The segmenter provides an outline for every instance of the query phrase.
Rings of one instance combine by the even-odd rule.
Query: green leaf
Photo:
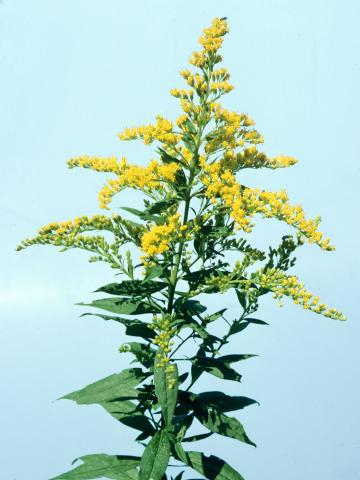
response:
[[[141,431],[150,435],[155,431],[148,419],[144,416],[143,412],[136,408],[138,406],[129,400],[123,400],[121,401],[117,400],[115,401],[104,402],[100,403],[100,404],[109,414],[122,423],[130,427]]]
[[[172,162],[179,163],[179,159],[176,158],[171,156],[163,149],[159,147],[158,150],[159,155],[160,155],[163,162],[167,164]]]
[[[246,320],[245,321],[249,323],[264,325],[269,325],[268,323],[262,320],[257,319],[253,318],[246,318]]]
[[[210,391],[197,394],[192,394],[192,398],[195,402],[199,402],[203,406],[214,408],[221,412],[225,412],[237,410],[241,409],[253,404],[257,403],[256,400],[251,399],[247,397],[239,396],[231,396],[227,395],[222,392],[218,391]]]
[[[143,220],[146,221],[150,221],[155,223],[159,225],[166,223],[166,216],[152,215],[145,211],[141,211],[133,208],[127,207],[121,207],[123,211],[124,210],[137,216]]]
[[[236,439],[242,442],[255,446],[257,445],[251,441],[247,435],[241,423],[236,418],[230,417],[212,408],[196,408],[194,411],[196,417],[200,422],[204,426],[212,432],[225,436]]]
[[[226,308],[219,310],[219,311],[205,317],[207,323],[210,323],[214,321],[223,316],[223,315],[227,309],[228,308]]]
[[[176,203],[178,201],[174,198],[170,198],[169,200],[160,200],[160,201],[149,204],[146,208],[146,212],[150,214],[157,214],[161,213],[165,211]]]
[[[223,362],[218,358],[202,357],[198,356],[193,360],[194,374],[196,370],[200,371],[204,371],[203,370],[219,378],[241,382],[241,375],[233,369],[229,367]]]
[[[154,376],[155,392],[161,408],[165,423],[168,427],[171,425],[177,401],[178,391],[178,370],[176,364],[172,364],[173,368],[172,372],[167,371],[168,367],[163,367],[158,365],[159,361],[156,359],[154,363]],[[157,351],[161,354],[161,348]]]
[[[155,334],[153,330],[149,328],[147,323],[138,319],[131,319],[115,316],[111,316],[103,314],[91,313],[85,313],[80,316],[81,317],[90,315],[99,317],[107,321],[115,321],[122,324],[126,327],[125,331],[127,335],[132,336],[136,336],[141,337],[145,339],[150,339],[155,337]]]
[[[115,313],[120,314],[134,315],[138,314],[155,313],[159,313],[159,309],[158,309],[151,305],[146,302],[139,300],[134,300],[127,298],[110,297],[112,298],[108,298],[95,300],[90,304],[86,303],[79,303],[76,305],[81,305],[88,306],[101,309]]]
[[[200,314],[208,309],[197,300],[186,300],[184,301],[181,297],[176,304],[174,306],[176,311],[177,311],[184,314],[191,315]]]
[[[144,373],[140,368],[133,368],[124,370],[118,374],[114,374],[89,385],[80,390],[72,392],[60,398],[63,399],[67,399],[75,401],[78,404],[90,404],[99,403],[120,398],[138,398],[139,392],[135,387],[147,378],[148,374]]]
[[[162,278],[165,272],[165,268],[159,265],[155,265],[146,268],[146,274],[144,278],[143,283],[147,283],[154,278]]]
[[[213,435],[214,432],[207,432],[209,433],[200,434],[189,437],[183,439],[182,442],[193,442],[202,440],[207,438],[212,435]]]
[[[145,448],[140,464],[139,480],[161,480],[167,468],[170,456],[171,448],[169,434],[165,429],[157,432]]]
[[[143,297],[150,294],[157,292],[163,289],[169,285],[164,282],[156,282],[152,281],[144,282],[140,280],[125,280],[120,283],[112,283],[101,287],[94,292],[103,292],[115,295],[121,295],[133,297],[135,296],[139,296]]]
[[[228,366],[229,365],[236,362],[245,360],[251,358],[258,356],[254,354],[229,354],[231,355],[226,355],[219,357],[217,357],[217,360],[222,362],[226,365]]]
[[[239,473],[223,460],[215,456],[205,456],[203,453],[195,451],[184,451],[180,444],[177,444],[175,449],[178,459],[202,475],[208,480],[245,480]]]
[[[184,473],[184,471],[181,471],[180,473],[175,476],[177,477],[171,477],[171,480],[182,480],[182,477]]]
[[[53,478],[50,480],[86,480],[104,478],[104,477],[116,480],[138,480],[138,471],[137,469],[140,463],[140,458],[133,456],[120,456],[101,454],[94,454],[80,457],[73,462],[80,460],[84,463],[81,465],[70,471]]]
[[[229,334],[232,335],[240,332],[246,328],[251,324],[265,325],[269,324],[265,322],[264,321],[253,318],[246,318],[248,319],[235,320],[231,325]]]
[[[247,305],[246,298],[246,294],[244,292],[240,292],[237,288],[236,290],[236,294],[239,302],[243,309],[246,310]]]
[[[138,342],[128,342],[126,345],[130,348],[130,352],[135,356],[138,362],[139,362],[147,368],[152,370],[156,353],[156,350],[152,348],[147,344],[142,343]]]

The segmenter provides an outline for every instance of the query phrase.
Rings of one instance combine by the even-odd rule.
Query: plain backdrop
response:
[[[107,265],[87,264],[85,252],[57,253],[55,247],[37,247],[15,254],[16,244],[48,222],[98,212],[97,193],[106,179],[102,174],[66,169],[66,159],[81,154],[126,155],[131,162],[143,164],[155,156],[151,147],[120,142],[116,135],[123,127],[150,122],[158,112],[173,119],[179,114],[178,102],[168,94],[170,88],[183,86],[177,70],[184,68],[202,30],[216,16],[227,16],[231,30],[224,47],[224,64],[230,71],[236,88],[224,101],[225,106],[251,114],[266,139],[265,150],[272,155],[283,153],[297,157],[301,162],[290,169],[246,174],[247,183],[272,190],[286,187],[293,202],[301,202],[309,216],[322,215],[322,227],[338,248],[330,254],[310,245],[301,250],[296,271],[301,279],[326,302],[348,314],[347,323],[336,322],[304,311],[287,301],[281,310],[270,298],[264,302],[258,315],[270,323],[270,327],[254,327],[237,336],[227,353],[255,353],[259,356],[238,366],[244,378],[241,385],[206,376],[198,388],[217,389],[258,399],[260,405],[247,408],[238,415],[257,448],[215,435],[202,444],[190,446],[223,457],[249,480],[360,480],[359,451],[359,277],[358,273],[359,201],[359,3],[355,0],[251,0],[171,0],[60,0],[3,0],[0,4],[1,117],[0,142],[1,179],[0,200],[1,231],[0,330],[1,393],[0,398],[0,478],[4,480],[45,480],[68,469],[73,458],[90,453],[135,454],[134,435],[97,406],[80,407],[68,401],[54,401],[64,394],[126,367],[131,357],[117,353],[118,346],[125,340],[123,327],[91,317],[78,318],[83,309],[74,303],[93,299],[92,291],[115,278]],[[291,230],[276,222],[263,221],[253,234],[254,243],[262,247]],[[139,200],[128,191],[115,198],[114,207],[134,205]],[[231,296],[209,300],[210,311],[224,301],[236,315],[237,301]]]

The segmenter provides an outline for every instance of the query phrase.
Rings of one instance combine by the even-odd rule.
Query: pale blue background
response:
[[[174,118],[179,112],[176,100],[167,93],[170,88],[182,85],[177,73],[186,63],[201,30],[215,16],[228,16],[231,29],[224,48],[225,63],[237,88],[224,102],[229,106],[250,113],[265,138],[269,154],[285,153],[298,157],[302,162],[288,171],[255,172],[245,178],[255,185],[275,189],[286,186],[294,202],[301,201],[310,217],[321,213],[324,227],[338,248],[335,253],[325,253],[313,245],[302,250],[297,270],[300,277],[327,302],[343,310],[349,317],[348,323],[339,323],[305,312],[286,302],[286,308],[280,309],[268,299],[260,312],[272,327],[255,327],[236,337],[234,351],[261,355],[238,367],[244,375],[243,384],[229,384],[228,391],[255,397],[262,405],[248,408],[240,414],[250,436],[259,444],[257,449],[218,436],[192,447],[223,456],[249,480],[360,480],[359,451],[359,277],[358,272],[359,106],[359,3],[355,0],[270,0],[184,1],[4,0],[0,5],[1,54],[1,184],[0,196],[1,230],[0,330],[1,394],[0,478],[4,480],[44,480],[69,468],[71,460],[84,453],[133,453],[132,434],[97,407],[79,407],[67,401],[52,402],[61,395],[125,367],[129,359],[116,353],[124,338],[122,328],[91,317],[79,318],[80,309],[72,304],[91,299],[91,291],[114,278],[106,266],[87,264],[85,252],[57,253],[53,247],[39,247],[15,254],[15,244],[47,222],[98,212],[96,196],[105,178],[89,171],[67,171],[65,161],[76,154],[126,154],[132,162],[144,162],[151,158],[152,152],[141,145],[121,144],[115,134],[124,126],[151,121],[157,112]],[[289,230],[274,223],[263,223],[254,238],[260,246]],[[133,204],[130,192],[117,197],[115,206]],[[205,388],[225,388],[221,381],[207,377]],[[234,297],[225,300],[237,312]]]

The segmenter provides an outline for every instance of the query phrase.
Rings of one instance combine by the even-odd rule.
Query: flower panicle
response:
[[[292,299],[295,304],[299,305],[303,308],[336,320],[345,321],[346,317],[343,313],[334,308],[330,308],[325,304],[320,302],[320,298],[307,290],[302,282],[300,282],[296,276],[287,274],[281,270],[276,268],[271,268],[254,273],[251,279],[256,281],[262,287],[271,290],[274,294],[274,298],[279,300],[281,306],[281,299],[286,296]]]

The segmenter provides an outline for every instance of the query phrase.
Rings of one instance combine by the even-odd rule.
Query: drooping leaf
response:
[[[138,319],[130,319],[122,317],[116,316],[111,316],[103,314],[93,313],[83,313],[81,317],[90,315],[99,317],[107,321],[115,321],[122,324],[126,327],[125,333],[130,336],[137,336],[146,339],[150,339],[155,337],[155,334],[153,330],[149,328],[147,323]]]
[[[164,224],[166,221],[166,217],[164,216],[157,215],[153,215],[149,213],[145,210],[146,211],[142,211],[129,207],[121,207],[123,211],[124,210],[136,216],[145,221],[148,221],[153,222],[159,225]]]
[[[94,454],[81,457],[75,461],[81,460],[84,463],[70,471],[53,478],[50,480],[86,480],[103,478],[107,478],[117,480],[137,480],[138,476],[138,469],[140,462],[140,457],[118,455],[120,456],[101,454]]]
[[[241,290],[235,289],[238,300],[243,309],[246,310],[247,304],[247,298],[245,293],[240,291]]]
[[[192,394],[192,400],[199,403],[203,406],[213,408],[221,412],[227,412],[241,409],[253,404],[257,403],[256,400],[251,399],[247,397],[239,396],[233,396],[227,395],[222,392],[218,391],[210,391],[197,394]]]
[[[169,372],[167,367],[159,366],[159,361],[155,359],[154,366],[154,375],[155,393],[160,405],[165,423],[168,427],[171,425],[177,400],[178,392],[178,371],[176,363],[172,365],[173,369]]]
[[[146,212],[150,214],[159,214],[165,211],[175,204],[177,202],[176,198],[172,198],[165,200],[161,200],[153,203],[149,203],[146,208]]]
[[[228,308],[224,308],[213,314],[207,316],[206,318],[206,322],[209,323],[213,322],[214,321],[223,316],[223,315],[227,309]]]
[[[179,375],[178,380],[178,382],[179,384],[184,383],[184,382],[187,378],[189,376],[189,372],[184,372],[183,374]]]
[[[251,441],[247,435],[241,423],[236,418],[230,417],[212,408],[196,408],[194,411],[196,417],[200,422],[204,426],[214,433],[229,437],[251,445],[256,446],[256,444]]]
[[[183,329],[188,328],[192,330],[201,338],[204,340],[210,337],[214,340],[212,341],[221,340],[213,335],[212,335],[201,325],[189,315],[184,315],[184,318],[179,318],[174,321],[174,326],[180,331]]]
[[[207,432],[209,433],[200,434],[189,437],[183,439],[182,442],[193,442],[202,440],[207,438],[212,435],[213,435],[214,432]]]
[[[218,357],[217,356],[217,360],[223,362],[225,365],[229,366],[232,362],[233,363],[245,360],[251,358],[258,356],[254,354],[228,354],[230,355],[226,355]]]
[[[139,480],[161,480],[167,468],[169,459],[170,458],[171,448],[169,433],[165,430],[157,431],[146,447],[140,462]]]
[[[132,368],[130,369],[126,369],[119,373],[111,375],[87,386],[82,389],[72,392],[60,398],[74,401],[78,404],[94,404],[121,398],[138,398],[139,392],[135,387],[144,380],[145,380],[148,375],[139,368]]]
[[[205,371],[219,378],[236,381],[241,381],[241,375],[233,369],[227,365],[218,358],[202,357],[198,356],[192,360],[193,364],[192,367],[193,373],[197,372],[197,374],[200,372]]]
[[[114,283],[108,284],[97,289],[95,292],[103,292],[114,295],[120,295],[134,297],[139,296],[144,297],[148,295],[162,290],[167,287],[167,283],[163,282],[148,281],[146,283],[140,280],[125,280],[120,283]]]
[[[148,302],[140,300],[134,300],[129,298],[115,297],[109,297],[111,298],[99,299],[95,300],[91,303],[79,303],[76,305],[80,305],[93,307],[119,314],[134,315],[138,314],[155,313],[159,313],[159,309],[154,307],[154,305],[148,303]]]
[[[265,325],[269,325],[267,323],[261,320],[256,319],[252,318],[248,318],[240,320],[235,320],[231,325],[229,334],[232,335],[240,332],[246,328],[251,324]]]
[[[148,433],[149,436],[155,431],[148,419],[141,410],[139,410],[135,404],[129,400],[123,400],[121,401],[118,400],[114,401],[103,402],[99,404],[111,415],[116,419],[122,423],[132,428],[139,430],[144,433]]]
[[[179,312],[181,314],[185,314],[191,316],[191,315],[200,314],[208,309],[197,300],[188,300],[178,299],[174,306],[175,311]]]
[[[269,325],[268,323],[262,320],[257,319],[253,318],[249,318],[249,317],[245,319],[246,322],[255,324],[264,325]]]
[[[202,475],[208,480],[245,480],[239,473],[223,460],[213,455],[209,456],[205,456],[203,453],[195,451],[184,451],[180,444],[176,444],[175,448],[176,456],[184,463]]]

